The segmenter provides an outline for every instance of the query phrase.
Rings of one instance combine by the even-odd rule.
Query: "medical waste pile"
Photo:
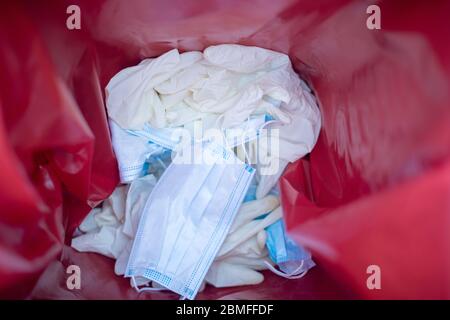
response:
[[[264,279],[262,270],[268,269],[282,277],[293,279],[303,277],[314,264],[309,252],[294,242],[286,232],[277,183],[286,166],[309,153],[316,143],[321,124],[319,109],[311,91],[293,70],[288,55],[256,47],[225,44],[207,47],[202,53],[197,51],[180,53],[176,48],[156,58],[147,59],[116,74],[106,87],[106,104],[113,148],[116,155],[121,182],[107,200],[92,210],[79,227],[72,241],[72,247],[81,252],[95,252],[115,259],[115,274],[130,278],[130,285],[139,291],[171,290],[184,298],[192,299],[208,284],[218,287],[260,284]]]

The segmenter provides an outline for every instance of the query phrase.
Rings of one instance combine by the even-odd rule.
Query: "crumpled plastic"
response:
[[[95,254],[79,253],[65,245],[88,212],[113,191],[118,181],[117,165],[110,142],[103,92],[110,78],[121,69],[176,48],[181,52],[199,50],[218,43],[236,43],[259,46],[288,54],[296,70],[313,90],[318,100],[323,121],[319,139],[309,157],[288,166],[280,184],[283,209],[288,231],[293,238],[312,252],[317,267],[300,280],[282,281],[275,275],[265,274],[265,281],[257,286],[222,289],[207,287],[198,299],[218,299],[405,298],[450,298],[449,224],[450,146],[450,58],[448,18],[449,1],[378,1],[381,11],[381,30],[367,30],[367,2],[346,0],[320,1],[239,1],[235,0],[204,2],[145,0],[126,1],[106,0],[100,2],[76,0],[82,10],[82,30],[68,30],[64,22],[65,9],[75,1],[58,1],[43,5],[30,1],[5,3],[0,13],[0,65],[0,169],[0,297],[33,298],[177,299],[172,293],[137,295],[128,282],[113,275],[113,260]],[[70,291],[66,286],[67,266],[79,265],[82,271],[82,289]],[[381,290],[369,290],[367,286],[367,267],[378,264],[381,271]]]

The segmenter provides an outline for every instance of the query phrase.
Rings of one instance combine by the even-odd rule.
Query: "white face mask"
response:
[[[163,174],[148,199],[141,218],[127,267],[125,276],[130,277],[142,276],[156,282],[186,298],[194,299],[204,278],[227,234],[251,181],[255,170],[251,167],[237,160],[233,153],[219,146],[207,143],[202,151],[205,157],[216,159],[216,163],[202,164],[177,164],[175,160]]]
[[[148,170],[148,163],[149,159],[155,157],[163,155],[166,149],[155,143],[150,143],[145,137],[135,134],[130,130],[124,130],[111,119],[109,122],[111,133],[112,143],[118,163],[120,179],[120,183],[129,183],[138,178],[145,176]]]

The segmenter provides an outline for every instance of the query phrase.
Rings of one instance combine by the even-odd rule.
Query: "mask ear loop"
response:
[[[224,114],[220,114],[222,115],[219,115],[215,122],[215,127],[219,128],[222,135],[224,141],[225,147],[227,150],[231,150],[230,145],[229,147],[228,141],[225,133],[223,129],[222,131],[222,126],[219,126],[218,124],[219,120],[223,118],[224,116]]]
[[[242,148],[244,153],[244,161],[245,159],[244,163],[246,160],[246,163],[250,165],[251,163],[250,157],[249,156],[246,150],[245,143],[247,142],[243,141],[243,143],[241,145]]]
[[[266,122],[261,125],[257,132],[257,139],[259,139],[260,134],[262,130],[266,127],[271,124],[278,124],[283,122],[280,120],[271,120]],[[258,142],[259,144],[259,141]],[[259,169],[258,170],[259,172]]]
[[[245,139],[248,129],[250,121],[250,117],[247,118],[247,123],[245,127],[244,133],[244,137],[243,137],[240,145],[243,151],[244,151],[244,155],[245,159],[250,166],[251,162],[249,154],[248,156],[247,150],[245,147],[246,142]],[[272,123],[279,123],[282,121],[276,120],[270,120],[261,125],[261,126],[258,130],[257,135],[257,137],[262,129],[263,129],[268,125]]]
[[[245,146],[246,140],[245,138],[247,133],[248,133],[250,120],[250,115],[247,119],[246,128],[245,126],[244,135],[240,145],[242,147],[244,154],[244,156],[246,160],[249,165],[251,164],[251,161],[249,156],[246,150]],[[261,130],[265,128],[267,125],[275,123],[281,123],[281,121],[279,120],[270,120],[261,125],[259,129],[258,128],[257,137],[258,137]]]
[[[257,137],[259,137],[261,130],[262,130],[266,127],[271,124],[275,124],[282,123],[282,121],[278,120],[271,120],[269,121],[268,121],[264,123],[258,128],[257,133]]]
[[[215,123],[215,127],[221,128],[222,127],[218,125],[219,120],[221,120],[224,116],[224,114],[220,114],[216,120]]]
[[[246,126],[244,130],[243,136],[240,145],[243,150],[244,154],[244,162],[247,161],[247,164],[251,165],[251,161],[249,156],[246,150],[245,143],[246,145],[246,136],[248,132],[249,125],[250,119],[250,117],[247,118]]]
[[[300,265],[300,266],[291,273],[285,273],[278,270],[274,267],[267,261],[264,261],[264,263],[268,268],[271,271],[277,275],[287,279],[299,279],[303,277],[307,274],[308,270],[306,270],[303,272],[299,274],[297,273],[300,271],[304,264],[304,260],[303,259]]]
[[[263,129],[268,125],[271,124],[282,123],[282,121],[278,120],[272,120],[268,121],[261,125],[261,127],[257,130],[259,131]]]
[[[138,293],[140,293],[148,291],[156,292],[161,291],[168,290],[164,288],[160,288],[146,287],[140,288],[138,287],[134,276],[131,276],[132,286]]]

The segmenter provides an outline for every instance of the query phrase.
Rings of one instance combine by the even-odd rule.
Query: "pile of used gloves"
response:
[[[186,298],[193,299],[206,283],[219,287],[258,284],[264,280],[261,270],[268,269],[286,278],[301,278],[314,264],[310,254],[289,238],[286,232],[278,194],[277,182],[289,162],[293,162],[311,151],[319,134],[321,122],[317,104],[310,90],[293,70],[287,55],[260,48],[226,44],[208,47],[203,52],[187,52],[180,54],[176,48],[155,59],[145,59],[138,65],[124,69],[114,76],[106,87],[106,102],[113,146],[118,162],[121,183],[101,206],[93,209],[77,230],[71,245],[78,251],[95,252],[116,259],[115,274],[131,278],[131,285],[138,290],[171,290]]]

